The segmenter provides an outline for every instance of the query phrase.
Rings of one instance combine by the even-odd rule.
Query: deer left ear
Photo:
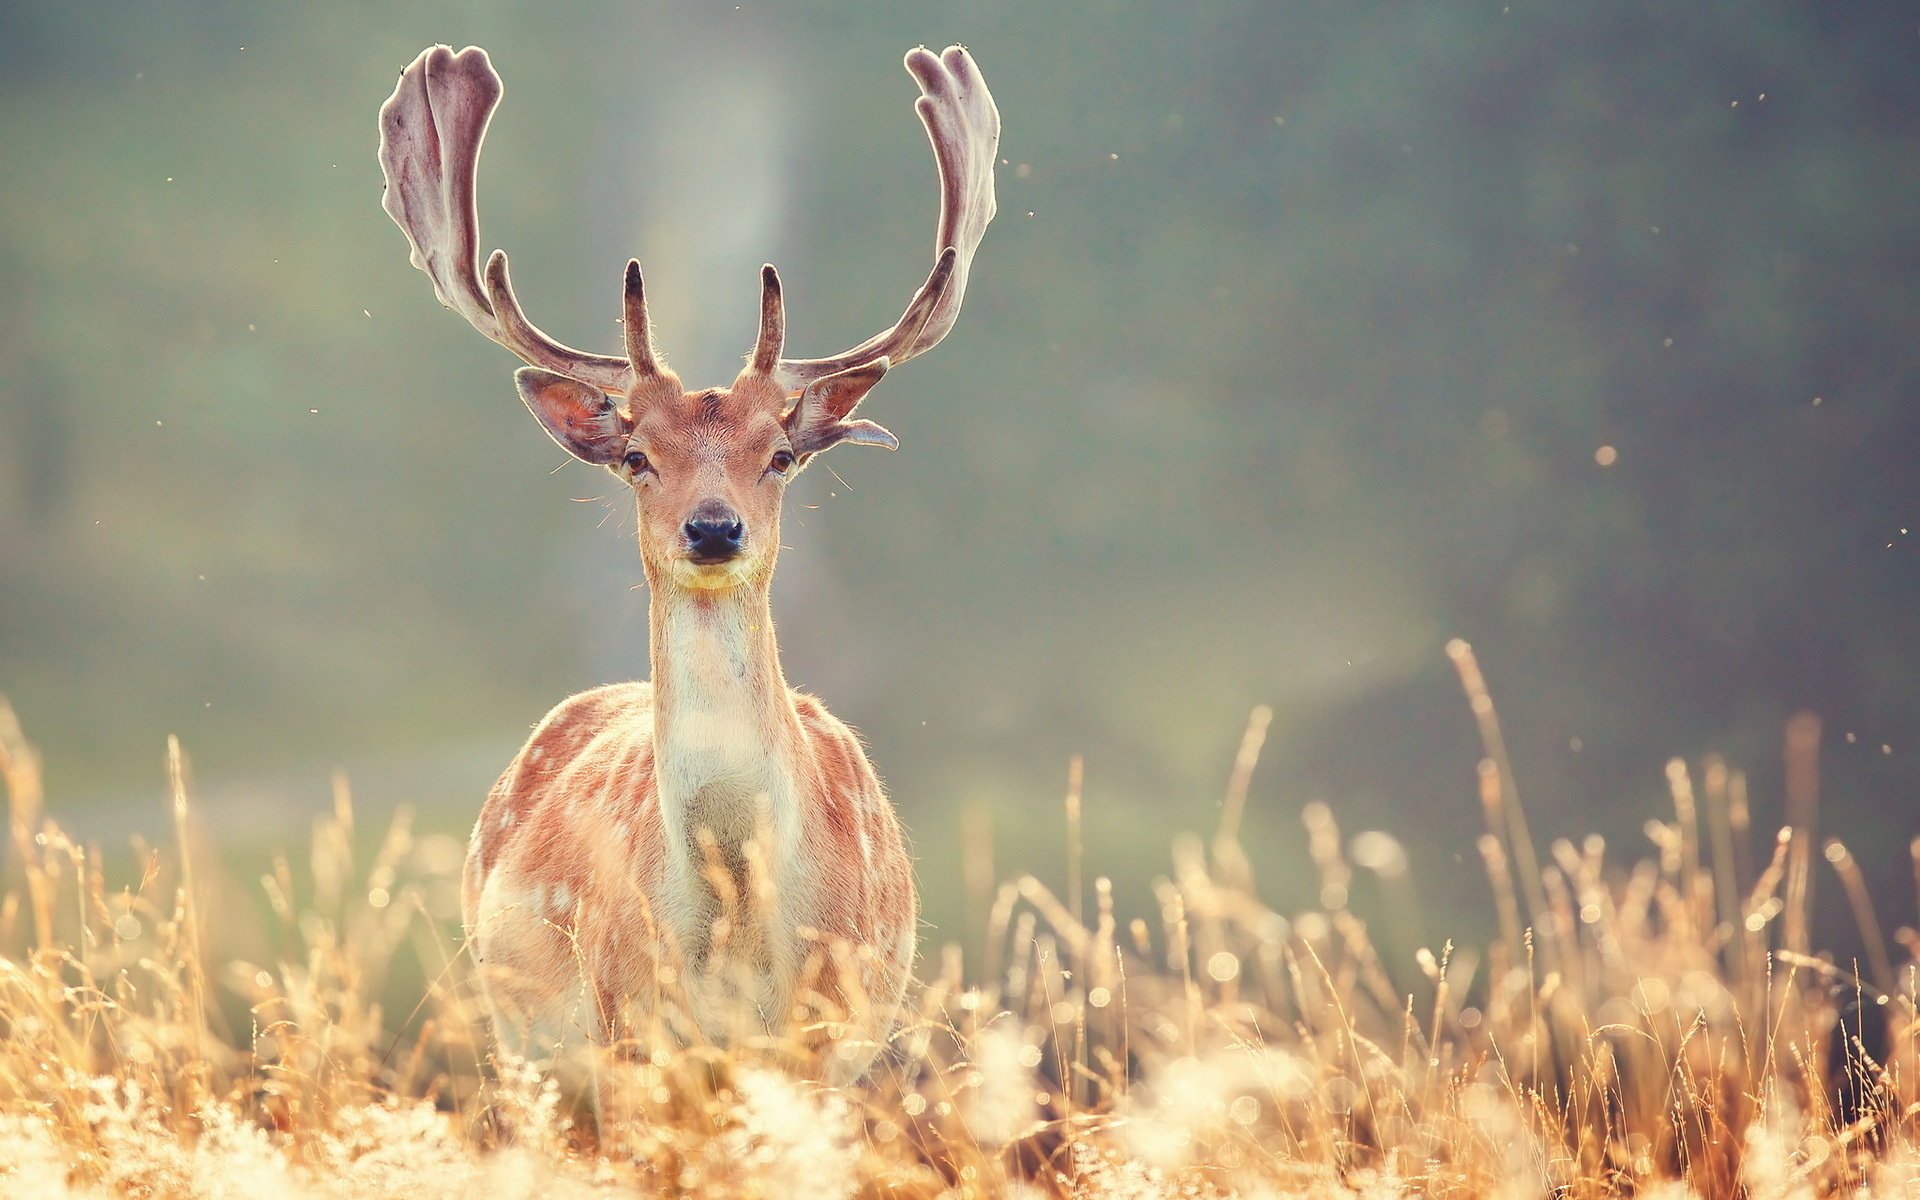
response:
[[[803,457],[823,451],[842,442],[881,446],[890,450],[898,449],[898,439],[883,427],[869,420],[848,420],[854,409],[888,370],[888,359],[883,358],[818,380],[808,385],[783,420],[795,453]]]
[[[515,372],[515,381],[522,400],[557,444],[577,458],[592,464],[606,466],[616,463],[624,453],[633,426],[614,401],[599,389],[565,376],[534,367],[524,367]]]

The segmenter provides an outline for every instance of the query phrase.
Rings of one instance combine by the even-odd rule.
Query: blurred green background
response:
[[[379,204],[375,111],[423,45],[486,45],[508,85],[481,167],[482,248],[508,247],[529,314],[568,342],[613,350],[623,260],[644,260],[660,340],[690,385],[726,383],[752,338],[759,262],[782,266],[796,354],[832,353],[890,322],[928,267],[936,191],[902,51],[961,40],[973,49],[1005,115],[999,206],[954,336],[876,391],[868,407],[904,441],[898,455],[844,449],[796,485],[775,599],[788,675],[862,730],[915,839],[933,939],[959,933],[963,814],[992,813],[1000,868],[1062,876],[1065,760],[1087,755],[1088,863],[1138,909],[1174,830],[1208,827],[1249,708],[1276,710],[1248,821],[1267,889],[1283,908],[1313,901],[1297,813],[1325,798],[1349,832],[1381,827],[1407,840],[1433,927],[1483,925],[1472,722],[1441,648],[1455,635],[1475,644],[1502,707],[1537,835],[1600,833],[1638,854],[1643,821],[1664,814],[1664,761],[1718,749],[1753,772],[1758,828],[1779,823],[1779,728],[1800,707],[1826,718],[1824,826],[1853,842],[1895,922],[1913,920],[1906,843],[1920,819],[1920,21],[1910,4],[1040,4],[6,4],[0,57],[0,684],[47,755],[53,812],[106,841],[163,826],[161,751],[170,731],[195,755],[204,818],[231,841],[299,845],[337,767],[370,810],[418,804],[425,827],[461,832],[528,727],[568,691],[648,671],[630,503],[609,476],[566,461],[515,399],[510,358],[439,307]]]

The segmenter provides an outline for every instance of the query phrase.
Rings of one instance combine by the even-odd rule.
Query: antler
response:
[[[625,359],[580,351],[556,341],[527,320],[512,292],[504,251],[495,250],[487,263],[483,286],[477,263],[478,225],[475,192],[477,162],[486,128],[504,88],[484,49],[469,47],[457,54],[443,44],[424,50],[402,73],[394,92],[381,108],[379,158],[386,183],[382,205],[410,240],[412,264],[427,273],[441,302],[464,317],[477,330],[528,363],[624,396],[656,368],[640,298],[637,264],[629,266],[627,284],[630,348],[637,342],[630,318],[639,311],[638,346],[645,351]]]
[[[894,325],[841,354],[824,359],[781,359],[775,377],[793,391],[819,379],[885,358],[894,366],[936,345],[951,330],[961,308],[971,259],[996,210],[993,179],[1000,129],[999,113],[974,61],[964,47],[951,46],[938,56],[923,47],[908,52],[904,63],[923,91],[915,105],[935,152],[941,187],[941,202],[934,247],[936,259],[932,272]]]
[[[495,249],[482,275],[477,264],[476,167],[486,128],[504,88],[484,49],[435,46],[424,51],[408,66],[382,109],[379,157],[386,183],[383,206],[410,241],[412,263],[428,275],[441,302],[464,317],[477,330],[530,364],[619,395],[630,396],[645,382],[663,375],[651,343],[638,264],[630,261],[626,275],[627,358],[584,352],[558,342],[528,321],[512,292],[505,253]],[[942,191],[933,270],[895,325],[837,356],[820,359],[779,359],[779,282],[769,273],[764,282],[762,335],[753,366],[792,392],[823,378],[886,359],[894,366],[938,344],[952,328],[961,307],[971,258],[995,212],[993,170],[1001,123],[991,95],[966,49],[954,45],[938,56],[922,47],[909,52],[904,63],[923,91],[915,106],[934,149]]]
[[[761,375],[772,375],[778,367],[784,343],[784,312],[781,283],[776,269],[770,263],[762,267],[763,292],[760,330],[748,364],[748,370]]]

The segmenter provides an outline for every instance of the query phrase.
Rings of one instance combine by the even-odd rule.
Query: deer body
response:
[[[943,185],[933,270],[896,325],[833,359],[785,359],[782,287],[771,265],[763,269],[759,340],[732,386],[689,393],[654,351],[639,263],[626,267],[624,358],[584,353],[550,339],[521,314],[499,250],[480,271],[474,188],[479,146],[502,87],[483,50],[433,47],[410,64],[381,114],[386,203],[443,302],[529,364],[514,376],[522,399],[554,440],[576,458],[609,469],[634,490],[649,603],[652,682],[608,685],[570,698],[548,713],[491,791],[474,829],[462,882],[462,912],[498,1038],[509,1050],[542,1061],[587,1043],[693,1041],[732,1045],[769,1033],[796,1038],[830,1080],[857,1078],[886,1044],[911,973],[917,914],[910,860],[898,821],[856,736],[816,699],[789,687],[781,670],[768,600],[785,485],[816,455],[842,442],[897,447],[889,432],[852,412],[890,367],[938,343],[957,318],[972,254],[993,214],[992,168],[1000,124],[990,96],[964,49],[908,54]]]
[[[655,681],[607,686],[572,697],[547,716],[495,786],[475,826],[463,887],[463,909],[499,1028],[521,1054],[607,1038],[636,1019],[692,1017],[694,1027],[665,1030],[670,1035],[725,1044],[755,1024],[780,1029],[802,998],[809,955],[840,941],[856,950],[858,995],[868,1018],[834,1061],[856,1076],[884,1039],[910,972],[916,916],[910,861],[898,823],[853,733],[812,697],[788,690],[779,670],[763,597],[746,604],[667,593],[652,602]],[[766,876],[749,880],[744,865],[751,846],[765,857]],[[713,926],[728,907],[738,914],[716,948]],[[719,893],[765,889],[760,901]],[[720,881],[707,878],[716,864],[729,874]]]

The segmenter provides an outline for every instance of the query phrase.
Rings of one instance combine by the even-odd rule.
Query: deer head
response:
[[[842,442],[898,448],[892,433],[853,412],[886,371],[942,341],[958,316],[974,251],[994,213],[993,168],[999,133],[998,111],[970,55],[957,45],[938,55],[918,47],[904,61],[922,93],[915,106],[933,145],[941,187],[933,269],[896,324],[839,355],[820,359],[785,358],[783,291],[773,266],[763,267],[760,334],[744,368],[729,387],[688,392],[653,347],[640,264],[627,262],[624,291],[625,356],[575,351],[528,322],[512,292],[505,253],[496,249],[480,271],[475,193],[478,153],[503,87],[484,49],[435,46],[412,61],[381,111],[380,160],[387,185],[382,205],[409,238],[412,263],[427,273],[441,302],[526,363],[514,376],[522,399],[554,440],[577,459],[611,469],[637,493],[642,557],[650,578],[701,589],[729,588],[768,577],[777,553],[783,488],[814,456]]]

